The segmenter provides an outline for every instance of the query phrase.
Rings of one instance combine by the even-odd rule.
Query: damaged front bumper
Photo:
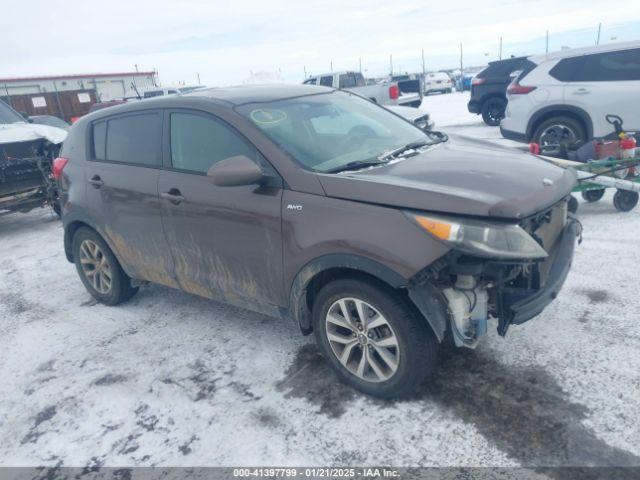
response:
[[[510,324],[521,324],[540,314],[548,304],[556,298],[566,279],[572,263],[576,241],[581,235],[581,224],[577,221],[571,218],[565,227],[549,260],[551,263],[545,283],[539,289],[512,288],[505,286],[498,289],[497,313],[499,318],[498,333],[504,336]]]
[[[507,261],[475,258],[454,250],[417,275],[408,287],[409,296],[428,321],[441,342],[449,331],[457,346],[475,347],[477,340],[487,332],[487,321],[490,317],[498,320],[497,332],[502,336],[506,335],[509,325],[521,324],[540,314],[557,296],[566,279],[572,263],[576,241],[581,235],[582,227],[576,219],[569,217],[548,249],[548,257],[543,260],[511,260]]]

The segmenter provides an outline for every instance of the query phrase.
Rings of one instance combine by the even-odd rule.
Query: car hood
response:
[[[517,150],[453,135],[449,142],[433,146],[420,154],[385,165],[358,171],[349,171],[336,174],[317,174],[327,196],[332,197],[426,211],[510,219],[519,219],[538,212],[562,199],[569,194],[576,181],[575,173],[571,170],[565,170],[535,156]]]
[[[67,135],[67,131],[59,128],[45,125],[26,123],[28,122],[19,122],[21,123],[0,124],[0,144],[23,142],[41,139],[45,139],[54,144],[59,144],[63,142]]]

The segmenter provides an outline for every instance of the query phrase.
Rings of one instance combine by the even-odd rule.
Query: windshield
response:
[[[268,136],[306,168],[319,172],[337,171],[343,166],[357,162],[373,161],[405,145],[434,143],[432,139],[418,128],[380,107],[355,95],[343,92],[331,92],[266,103],[259,103],[240,106],[237,110],[248,118]]]
[[[1,100],[0,101],[0,124],[20,123],[24,123],[26,121],[23,117]]]

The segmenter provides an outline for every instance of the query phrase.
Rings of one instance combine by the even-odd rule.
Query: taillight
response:
[[[389,87],[389,95],[390,99],[395,100],[397,100],[399,98],[400,94],[400,90],[398,86],[397,85],[393,85]]]
[[[52,176],[55,181],[59,180],[62,174],[62,172],[64,168],[67,164],[69,160],[67,158],[61,157],[57,157],[59,158],[54,159],[52,167]]]
[[[519,84],[517,82],[511,83],[507,89],[507,94],[514,95],[527,94],[531,92],[537,88],[538,87],[532,86],[523,86]]]
[[[486,82],[486,80],[485,78],[481,78],[475,77],[472,81],[472,85],[480,85]]]

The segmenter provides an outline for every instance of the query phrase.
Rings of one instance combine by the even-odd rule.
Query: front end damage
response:
[[[474,348],[481,337],[487,333],[487,322],[492,318],[498,321],[497,331],[501,336],[505,336],[511,324],[521,324],[540,314],[548,304],[556,298],[570,270],[576,239],[581,236],[581,224],[567,213],[567,200],[565,199],[548,209],[523,220],[518,224],[548,253],[545,259],[506,259],[482,258],[454,249],[414,277],[408,287],[409,296],[431,324],[441,341],[449,330],[456,345]],[[443,318],[436,307],[446,312]],[[425,300],[435,296],[437,300]]]
[[[16,211],[25,212],[35,208],[50,205],[57,208],[57,187],[51,176],[52,161],[56,157],[60,147],[41,137],[41,139],[0,144],[0,213],[10,213]]]

